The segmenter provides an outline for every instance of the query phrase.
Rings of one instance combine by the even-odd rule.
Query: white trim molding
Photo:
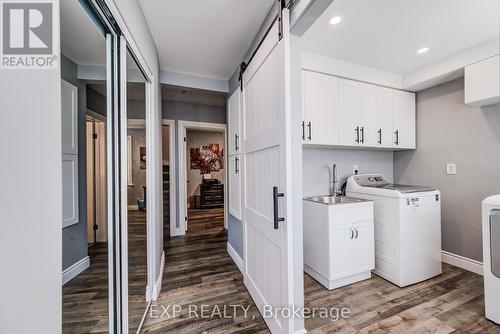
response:
[[[468,271],[481,275],[483,275],[483,263],[479,261],[467,258],[459,255],[444,251],[442,251],[442,261],[445,263],[450,264]]]
[[[162,287],[163,276],[165,260],[165,252],[162,252],[161,263],[158,277],[155,283],[151,292],[151,300],[156,301],[161,291]]]
[[[171,71],[165,70],[160,70],[160,83],[174,85],[214,91],[218,91],[226,93],[229,91],[229,83],[227,79],[214,78],[191,74]]]
[[[86,256],[69,267],[62,272],[62,285],[64,285],[71,280],[90,267],[90,260],[89,256]]]
[[[244,272],[244,263],[242,259],[236,251],[231,245],[228,241],[227,243],[227,251],[230,256],[235,263],[236,265],[243,274]]]

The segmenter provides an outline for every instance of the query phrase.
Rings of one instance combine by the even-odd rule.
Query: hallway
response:
[[[207,210],[189,210],[189,219],[188,232],[185,236],[170,238],[166,232],[164,243],[166,255],[166,261],[163,279],[163,290],[158,299],[150,311],[143,327],[143,333],[200,333],[204,332],[229,333],[268,333],[267,327],[261,317],[243,283],[243,276],[226,251],[227,234],[223,225],[224,213],[223,209],[209,209]],[[188,311],[189,305],[197,305],[199,310],[202,305],[207,305],[209,315],[217,305],[222,311],[224,306],[228,307],[227,312],[228,318],[214,317],[210,319],[202,318],[199,311],[200,317],[189,317]],[[168,305],[181,305],[182,311],[175,317],[160,317],[162,310],[161,306],[168,307]],[[235,318],[231,305],[241,305],[249,310],[246,318],[241,308],[237,310]]]

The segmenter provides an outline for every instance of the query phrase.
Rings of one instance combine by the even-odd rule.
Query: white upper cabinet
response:
[[[393,90],[388,88],[382,87],[376,87],[377,100],[376,105],[376,147],[389,148],[393,148]]]
[[[78,154],[78,89],[73,85],[61,79],[61,107],[62,145],[62,154]]]
[[[415,149],[415,94],[375,85],[303,70],[304,111],[303,134],[304,144],[357,147],[395,149]]]
[[[467,66],[465,68],[465,103],[470,105],[481,106],[495,104],[500,102],[500,56],[498,55]]]
[[[376,145],[376,86],[346,79],[339,79],[339,107],[340,145],[355,146],[364,146],[371,147]]]
[[[416,149],[416,144],[415,132],[416,124],[415,99],[415,94],[409,92],[394,90],[393,93],[393,135],[394,143],[393,147],[397,149]]]
[[[339,145],[353,146],[359,144],[360,136],[360,131],[356,106],[356,97],[357,83],[354,81],[343,79],[339,79]]]
[[[308,71],[303,71],[304,91],[304,108],[303,135],[303,139],[305,144],[326,145],[337,145],[339,140],[338,131],[338,78],[331,76]]]
[[[357,85],[357,115],[360,132],[359,144],[363,146],[367,146],[371,147],[376,146],[376,106],[377,102],[376,95],[376,86],[369,84],[358,82]]]
[[[228,152],[229,156],[235,155],[240,153],[241,149],[241,113],[241,96],[240,91],[238,88],[228,100],[228,131],[229,129],[228,146],[229,150]]]

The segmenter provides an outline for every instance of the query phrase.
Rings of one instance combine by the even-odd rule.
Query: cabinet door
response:
[[[229,159],[229,213],[239,220],[242,220],[241,213],[242,204],[241,201],[241,155],[230,156]]]
[[[356,104],[356,98],[357,84],[355,81],[338,78],[338,89],[339,93],[338,97],[339,103],[339,144],[351,146],[359,145],[359,128]]]
[[[228,153],[230,156],[239,153],[241,149],[241,139],[240,135],[241,131],[241,108],[240,91],[238,88],[228,100],[228,108],[227,106],[228,114],[228,130],[229,128],[228,146],[229,150]]]
[[[305,137],[304,141],[306,144],[327,145],[338,145],[338,78],[333,76],[316,73],[308,71],[304,71],[304,93]]]
[[[415,149],[415,116],[416,118],[415,109],[415,94],[409,92],[394,90],[393,93],[393,124],[394,146],[392,147],[403,149]]]
[[[498,55],[470,65],[465,67],[465,103],[473,105],[484,105],[493,104],[499,101],[500,89],[500,79],[498,74],[500,67],[500,57]]]
[[[78,89],[73,85],[61,79],[61,117],[62,139],[62,154],[78,154]]]
[[[376,86],[374,85],[358,82],[357,85],[357,115],[360,128],[360,145],[373,147],[376,146]]]
[[[389,148],[393,147],[393,90],[388,88],[382,87],[377,87],[376,119],[377,126],[376,127],[376,145],[374,146],[380,147]]]
[[[351,227],[348,223],[347,225],[340,225],[335,227],[331,230],[330,247],[330,275],[331,279],[336,279],[348,276],[352,273],[353,265],[352,239],[353,233]]]
[[[369,271],[375,268],[374,240],[374,226],[373,222],[364,222],[362,223],[355,223],[351,226],[354,232],[353,245],[353,274]]]

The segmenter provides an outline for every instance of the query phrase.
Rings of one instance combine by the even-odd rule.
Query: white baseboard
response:
[[[231,243],[227,242],[227,251],[230,256],[233,260],[241,272],[244,273],[244,262],[236,251],[230,244]]]
[[[72,279],[79,275],[79,274],[85,270],[90,267],[90,259],[87,255],[86,257],[80,260],[69,267],[62,272],[62,285],[64,285]]]
[[[131,211],[138,211],[139,209],[138,205],[128,205],[128,210]]]
[[[165,252],[162,252],[160,271],[157,279],[152,289],[151,294],[151,300],[156,301],[161,291],[162,285],[163,276],[165,260]]]
[[[442,251],[442,261],[444,262],[474,273],[481,275],[483,275],[483,264],[482,262],[467,258],[459,255],[444,251]]]

